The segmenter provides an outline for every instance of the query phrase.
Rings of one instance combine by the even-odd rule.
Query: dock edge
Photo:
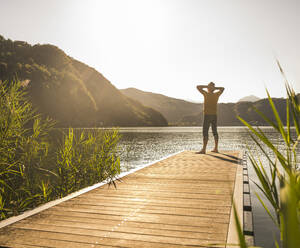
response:
[[[254,246],[255,244],[254,230],[253,221],[253,216],[251,200],[250,188],[248,172],[247,157],[247,152],[244,152],[243,155],[242,163],[243,167],[243,221],[244,219],[243,226],[243,230],[246,241],[248,246]]]
[[[247,157],[247,153],[244,151],[240,151],[239,158],[239,162],[237,167],[235,184],[233,194],[233,201],[236,207],[238,217],[243,228],[243,233],[245,237],[248,246],[254,246],[255,242],[254,240],[253,219],[251,200],[249,180],[248,174]],[[232,206],[230,216],[230,220],[229,224],[227,237],[226,248],[234,248],[239,242],[238,234],[236,228],[236,224],[234,218],[234,211]]]

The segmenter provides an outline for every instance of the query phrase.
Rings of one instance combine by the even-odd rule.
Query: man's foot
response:
[[[201,151],[195,153],[198,154],[205,154],[207,152],[205,150],[201,150]]]
[[[218,153],[218,149],[214,149],[210,152]]]

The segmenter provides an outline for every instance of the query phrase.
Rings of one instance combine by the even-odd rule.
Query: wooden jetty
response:
[[[103,185],[68,198],[48,203],[37,209],[16,217],[0,222],[0,247],[62,247],[66,248],[105,247],[140,247],[159,248],[182,247],[231,247],[224,244],[229,243],[238,244],[238,240],[233,217],[232,196],[234,199],[240,220],[243,224],[243,177],[242,151],[228,151],[219,153],[197,154],[193,151],[184,151],[122,177],[122,182],[118,182],[116,188]]]

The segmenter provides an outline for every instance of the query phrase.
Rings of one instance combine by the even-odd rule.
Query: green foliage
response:
[[[274,210],[271,211],[261,197],[257,194],[258,198],[268,214],[280,230],[282,248],[300,247],[300,223],[299,219],[300,201],[300,177],[297,158],[297,153],[299,154],[298,144],[300,140],[299,117],[300,119],[300,105],[296,95],[286,80],[286,88],[288,96],[286,103],[286,126],[275,105],[273,100],[267,91],[269,104],[272,110],[273,114],[272,118],[268,117],[261,111],[256,108],[256,113],[260,115],[282,138],[282,142],[285,146],[284,151],[280,150],[270,141],[265,133],[260,128],[255,128],[241,117],[239,117],[243,124],[247,126],[251,132],[251,137],[254,141],[259,149],[263,152],[269,163],[269,172],[265,170],[264,166],[260,160],[255,158],[253,154],[250,154],[250,159],[253,166],[259,182],[256,185],[266,198]],[[272,159],[265,147],[274,154],[275,160]],[[280,69],[285,79],[283,71],[278,63]],[[292,123],[295,127],[294,129],[290,128]],[[293,135],[294,131],[297,134]]]
[[[49,201],[66,195],[82,188],[104,180],[113,181],[120,171],[120,163],[119,159],[116,155],[116,148],[119,138],[118,130],[103,131],[98,129],[90,132],[79,132],[75,134],[73,129],[69,129],[68,134],[63,133],[57,136],[53,135],[58,130],[53,130],[54,122],[49,119],[43,119],[32,110],[31,104],[26,98],[26,92],[20,82],[0,82],[0,220],[15,215]],[[60,142],[56,141],[62,137],[62,141]]]
[[[118,131],[114,130],[103,132],[98,130],[90,131],[89,133],[82,131],[77,138],[73,129],[69,129],[68,135],[65,135],[63,143],[59,147],[57,155],[57,162],[56,173],[58,176],[57,185],[57,189],[55,189],[60,196],[63,196],[77,190],[88,186],[103,180],[104,178],[113,181],[116,176],[120,173],[120,163],[119,159],[116,155],[116,148],[119,138]]]

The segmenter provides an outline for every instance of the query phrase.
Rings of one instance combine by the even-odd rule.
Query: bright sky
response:
[[[300,0],[294,0],[53,0],[49,1],[33,0],[0,0],[0,9],[1,13],[0,34],[13,40],[25,40],[31,44],[40,43],[49,43],[58,46],[71,56],[95,68],[100,72],[118,88],[134,87],[143,90],[159,93],[178,98],[199,101],[204,100],[194,87],[198,84],[206,84],[213,80],[219,86],[225,86],[225,91],[221,97],[220,102],[234,102],[243,97],[252,94],[262,98],[266,97],[265,88],[275,97],[285,97],[285,90],[283,80],[276,65],[276,57],[280,60],[290,82],[296,91],[300,93]]]

